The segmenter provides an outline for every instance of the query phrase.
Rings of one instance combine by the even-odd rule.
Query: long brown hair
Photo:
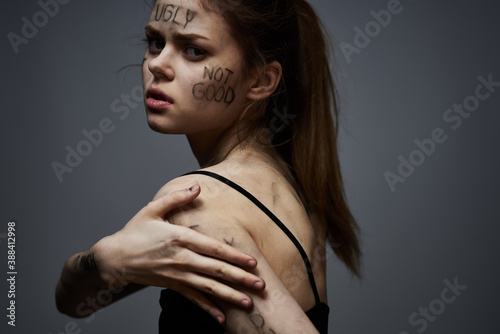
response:
[[[246,68],[263,67],[273,61],[277,61],[282,65],[283,73],[280,85],[272,97],[253,106],[251,116],[254,121],[246,139],[258,136],[262,129],[268,129],[274,147],[288,165],[296,181],[299,193],[309,212],[317,214],[328,226],[328,239],[335,253],[355,275],[360,276],[360,262],[361,254],[358,236],[359,228],[350,211],[346,202],[338,157],[337,142],[339,105],[336,91],[329,64],[330,50],[327,35],[318,17],[312,7],[304,0],[204,0],[200,3],[205,9],[218,12],[223,18],[243,51]],[[283,122],[278,128],[275,124],[278,117]]]

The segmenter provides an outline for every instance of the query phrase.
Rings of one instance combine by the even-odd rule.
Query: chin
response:
[[[158,115],[153,114],[148,111],[147,114],[147,122],[150,129],[156,132],[161,133],[166,133],[165,130],[165,126],[162,121],[161,117]]]
[[[163,129],[156,124],[154,123],[148,122],[148,124],[151,130],[153,130],[155,132],[160,133],[167,134]]]
[[[169,130],[171,130],[172,129],[167,129],[169,128],[161,125],[156,122],[154,122],[148,121],[148,126],[149,124],[150,129],[158,133],[167,134],[174,134],[174,132]]]
[[[184,134],[184,132],[180,131],[179,130],[179,129],[172,126],[172,124],[166,124],[167,122],[156,115],[148,115],[148,124],[151,130],[152,130],[158,133],[165,134]]]

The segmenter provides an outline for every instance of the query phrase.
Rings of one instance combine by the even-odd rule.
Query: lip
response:
[[[146,97],[146,104],[148,108],[158,110],[162,109],[166,109],[175,103],[174,102],[168,95],[167,95],[161,90],[155,87],[151,87],[147,90]]]

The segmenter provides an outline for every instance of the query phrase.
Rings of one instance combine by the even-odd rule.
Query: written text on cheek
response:
[[[235,98],[234,89],[230,86],[226,86],[229,79],[234,72],[229,69],[220,67],[213,67],[210,69],[205,66],[204,69],[203,79],[207,78],[214,83],[201,82],[194,85],[192,92],[195,99],[200,100],[213,101],[221,103],[231,104]]]

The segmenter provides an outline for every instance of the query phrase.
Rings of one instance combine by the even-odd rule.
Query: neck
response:
[[[281,173],[292,185],[296,185],[294,179],[290,172],[289,167],[274,148],[272,148],[270,140],[250,140],[243,143],[239,142],[237,133],[234,132],[228,135],[220,134],[216,136],[198,135],[187,135],[191,148],[201,168],[205,168],[230,160],[246,165],[251,161],[257,160],[262,162]]]

